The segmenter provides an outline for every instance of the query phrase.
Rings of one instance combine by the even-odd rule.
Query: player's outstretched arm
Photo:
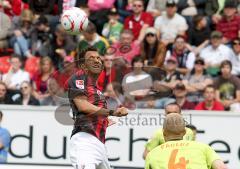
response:
[[[112,111],[108,109],[98,107],[94,105],[87,101],[87,97],[85,96],[76,96],[73,100],[75,104],[79,111],[83,112],[90,115],[92,114],[99,115],[104,115],[108,116],[109,115],[121,117],[122,116],[126,116],[128,113],[126,108],[122,107],[117,109],[118,110]]]
[[[222,160],[215,160],[212,165],[212,169],[227,169],[227,167],[223,162]]]

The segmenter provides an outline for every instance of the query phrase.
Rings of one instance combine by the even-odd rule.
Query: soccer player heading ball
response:
[[[70,143],[70,158],[71,162],[75,169],[97,169],[110,169],[107,158],[105,146],[105,137],[106,129],[108,125],[108,116],[117,116],[119,117],[128,115],[127,109],[123,107],[119,108],[116,110],[111,110],[107,109],[107,105],[104,96],[97,86],[97,79],[103,68],[103,64],[100,56],[98,52],[95,48],[90,47],[85,50],[80,52],[76,62],[79,69],[69,80],[69,98],[74,118],[74,127]]]

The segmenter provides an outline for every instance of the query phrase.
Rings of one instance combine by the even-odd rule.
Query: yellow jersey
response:
[[[153,150],[156,147],[164,143],[165,143],[164,137],[163,135],[163,131],[161,127],[160,129],[159,129],[156,131],[151,139],[149,139],[145,146],[145,148],[149,151]],[[185,130],[186,128],[186,133],[183,138],[183,140],[195,141],[194,140],[194,135],[192,130],[186,127]]]
[[[220,158],[212,148],[206,144],[201,143],[194,141],[179,140],[177,141],[169,141],[157,147],[150,152],[147,156],[145,165],[145,169],[211,169],[212,164],[216,160],[220,160]]]

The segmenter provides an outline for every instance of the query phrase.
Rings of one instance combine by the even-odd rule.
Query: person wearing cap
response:
[[[196,105],[195,110],[201,110],[218,111],[224,111],[224,107],[221,102],[216,101],[216,91],[213,85],[209,85],[205,87],[203,95],[204,95],[204,101],[203,101]]]
[[[206,65],[207,73],[211,75],[212,76],[217,76],[220,69],[219,68],[220,65],[223,60],[229,60],[232,54],[232,52],[230,48],[222,43],[222,33],[218,31],[214,31],[211,33],[210,40],[210,45],[207,46],[201,50],[200,55],[200,56],[204,61]]]
[[[148,65],[152,65],[160,67],[162,67],[164,62],[166,51],[166,47],[162,42],[157,39],[159,39],[158,37],[157,30],[153,27],[149,27],[145,30],[145,34],[142,42],[141,43],[141,54],[144,58],[145,64]]]
[[[236,0],[226,0],[225,2],[222,19],[218,22],[215,29],[223,34],[223,41],[225,44],[229,43],[236,38],[238,38],[240,35],[240,17],[237,13],[237,6],[238,4]]]
[[[197,58],[195,61],[194,67],[189,74],[188,74],[184,77],[183,82],[186,87],[187,93],[188,91],[187,98],[188,100],[196,104],[203,100],[203,91],[206,86],[213,83],[212,79],[211,78],[207,73],[204,67],[205,65],[204,60],[200,58]]]
[[[240,77],[240,38],[236,38],[238,39],[234,39],[232,43],[233,48],[232,52],[232,56],[231,56],[230,60],[232,64],[232,74],[236,75],[236,76]]]
[[[174,44],[172,48],[173,49],[169,49],[166,54],[166,60],[170,57],[174,57],[176,58],[178,62],[178,66],[177,69],[180,73],[184,75],[190,72],[194,66],[195,57],[196,57],[189,44],[186,43],[185,38],[184,36],[179,35],[175,38],[174,43]]]
[[[173,43],[177,35],[185,35],[186,31],[188,28],[187,22],[186,22],[185,18],[178,14],[177,11],[177,2],[174,0],[167,0],[166,7],[166,12],[163,12],[162,15],[157,17],[154,23],[154,27],[160,32],[161,40],[166,44]]]
[[[224,163],[214,150],[209,145],[195,141],[191,141],[183,140],[183,136],[184,136],[186,132],[185,125],[185,121],[183,117],[179,114],[175,113],[170,113],[172,114],[167,115],[164,121],[163,126],[163,133],[166,143],[162,144],[151,151],[147,156],[145,165],[145,169],[155,169],[159,168],[170,169],[197,169],[195,168],[208,169],[210,168],[215,169],[228,169]]]
[[[163,134],[163,128],[159,128],[159,129],[155,131],[153,135],[148,141],[145,145],[145,149],[143,154],[143,158],[145,159],[149,152],[150,152],[160,145],[164,144],[166,141]],[[165,116],[166,116],[172,113],[176,113],[180,115],[182,115],[181,108],[176,102],[172,102],[172,103],[167,104],[164,109],[165,111]],[[186,127],[186,133],[183,138],[183,140],[190,140],[194,141],[195,140],[195,136],[192,130],[191,129]]]
[[[173,91],[174,98],[176,102],[181,108],[183,110],[193,110],[195,106],[196,105],[192,102],[188,100],[186,96],[187,96],[188,92],[185,86],[181,81],[180,83],[178,83],[175,87]]]
[[[142,0],[133,0],[132,4],[132,8],[133,14],[127,17],[124,22],[124,29],[128,29],[132,30],[134,36],[134,40],[138,39],[138,37],[142,28],[147,28],[145,27],[152,26],[153,24],[153,18],[150,13],[144,12],[144,1]]]
[[[119,15],[117,10],[115,9],[117,8],[112,8],[108,14],[108,19],[110,20],[106,23],[105,23],[102,31],[102,35],[106,37],[109,40],[110,44],[114,43],[119,40],[120,36],[120,34],[123,28],[123,24],[118,21],[119,19]]]

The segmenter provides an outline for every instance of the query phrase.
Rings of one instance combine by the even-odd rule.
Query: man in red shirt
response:
[[[134,39],[137,39],[142,28],[150,26],[152,26],[154,20],[151,14],[146,12],[144,12],[144,1],[142,0],[134,0],[132,10],[133,10],[133,14],[126,18],[124,24],[124,29],[128,29],[132,30],[132,31],[134,35]]]
[[[237,14],[237,5],[238,5],[236,1],[234,0],[227,0],[229,1],[225,1],[224,11],[224,15],[221,20],[217,23],[216,28],[219,31],[223,33],[223,39],[224,43],[228,43],[240,36],[240,16],[238,15]]]
[[[195,110],[216,110],[214,111],[220,110],[218,111],[224,110],[224,106],[219,102],[215,100],[215,90],[213,85],[208,85],[204,90],[204,96],[205,100],[204,101],[199,103],[195,108]]]
[[[72,109],[74,122],[74,130],[73,128],[70,144],[70,156],[71,162],[74,168],[77,169],[83,168],[88,169],[94,169],[98,168],[105,169],[110,169],[107,158],[106,150],[104,145],[105,141],[106,128],[109,125],[108,116],[117,116],[119,117],[128,115],[126,108],[122,107],[115,110],[109,110],[107,107],[106,99],[98,87],[97,82],[98,77],[101,72],[103,68],[103,64],[100,56],[96,48],[89,47],[85,50],[81,51],[77,58],[77,65],[79,70],[72,75],[68,82],[69,89],[68,94],[70,105]]]

